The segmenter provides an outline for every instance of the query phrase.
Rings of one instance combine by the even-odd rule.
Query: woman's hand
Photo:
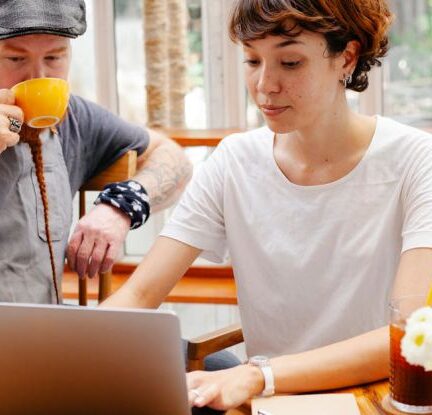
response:
[[[264,378],[260,368],[251,365],[245,364],[229,369],[212,372],[196,371],[187,374],[188,393],[190,406],[202,407],[207,406],[217,410],[226,410],[237,407],[252,397],[260,394],[264,388]]]

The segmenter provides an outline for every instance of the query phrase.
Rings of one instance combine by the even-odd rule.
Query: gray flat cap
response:
[[[84,33],[86,29],[85,8],[84,0],[0,0],[0,39],[13,37],[30,34],[51,34],[74,38]]]

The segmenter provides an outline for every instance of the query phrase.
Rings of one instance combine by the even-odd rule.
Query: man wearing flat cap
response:
[[[105,272],[111,267],[130,228],[135,228],[144,223],[150,212],[167,207],[176,200],[190,177],[191,167],[180,147],[163,135],[128,123],[93,103],[72,94],[65,118],[55,129],[42,129],[37,139],[41,143],[49,211],[48,215],[54,263],[60,275],[66,254],[70,266],[82,276]],[[86,29],[84,0],[9,0],[0,2],[0,301],[15,302],[50,303],[56,301],[56,297],[47,246],[47,240],[42,203],[30,146],[19,137],[24,115],[16,104],[12,86],[27,79],[48,77],[67,79],[70,65],[70,40],[84,33]],[[68,239],[72,218],[72,198],[83,183],[108,166],[129,150],[138,151],[137,174],[134,180],[110,185],[98,197],[96,206],[79,221],[68,243]]]

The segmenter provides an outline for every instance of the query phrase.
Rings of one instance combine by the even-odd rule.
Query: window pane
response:
[[[147,116],[146,109],[145,76],[145,62],[143,24],[143,2],[139,0],[115,0],[115,21],[117,68],[117,76],[119,99],[120,115],[131,121],[145,123]],[[206,124],[205,116],[206,112],[204,92],[201,22],[201,0],[187,0],[188,14],[188,42],[189,46],[188,65],[189,90],[185,99],[185,109],[186,126],[190,128],[205,128]]]
[[[93,6],[93,0],[86,0],[87,24],[87,30],[85,34],[71,41],[72,49],[72,58],[70,75],[69,79],[72,93],[76,94],[93,101],[96,99],[95,65],[94,42]]]
[[[145,67],[142,22],[142,1],[138,0],[115,0],[114,4],[115,8],[116,61],[117,67],[117,77],[120,115],[126,119],[133,122],[145,123],[147,118],[145,99]]]
[[[394,117],[404,122],[420,127],[432,128],[432,2],[428,0],[390,0],[391,8],[396,15],[391,34],[391,47],[384,68],[385,79],[384,88],[384,114]]]
[[[189,47],[188,64],[189,91],[186,97],[185,104],[185,110],[186,126],[189,128],[207,128],[206,113],[206,105],[204,89],[204,69],[202,43],[202,13],[201,0],[187,0],[188,14],[188,43]]]

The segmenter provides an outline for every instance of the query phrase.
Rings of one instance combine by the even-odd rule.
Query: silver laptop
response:
[[[26,305],[0,303],[0,415],[47,414],[116,414],[189,415],[184,364],[178,318],[171,313],[145,310],[115,310],[58,306]]]

